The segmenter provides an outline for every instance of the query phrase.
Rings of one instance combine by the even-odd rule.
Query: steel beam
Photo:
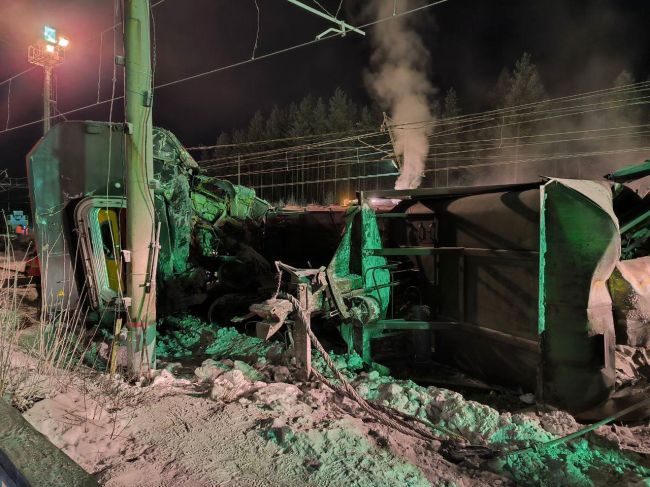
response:
[[[540,253],[533,251],[525,251],[501,249],[488,249],[476,248],[454,247],[437,247],[416,246],[412,247],[402,247],[375,249],[370,250],[372,255],[389,257],[394,256],[429,256],[447,254],[455,254],[479,257],[492,257],[522,259],[536,259]]]
[[[337,32],[344,35],[348,30],[359,34],[365,36],[365,32],[364,31],[334,17],[322,11],[316,9],[298,0],[286,0],[291,3],[313,14],[321,17],[338,25],[339,29],[330,28],[318,36],[319,39],[323,37],[330,32]]]

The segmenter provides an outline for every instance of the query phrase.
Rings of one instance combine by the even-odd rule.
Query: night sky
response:
[[[431,77],[441,92],[454,85],[465,113],[485,108],[488,94],[503,66],[511,67],[525,50],[531,53],[550,95],[557,96],[607,87],[622,69],[629,69],[639,81],[647,78],[650,64],[650,11],[647,0],[452,0],[417,14],[419,29],[431,53]],[[336,38],[263,60],[156,91],[154,105],[154,124],[174,131],[185,145],[213,144],[220,131],[244,126],[257,108],[267,112],[274,104],[285,104],[311,93],[328,97],[340,85],[359,102],[369,101],[362,78],[370,56],[369,40],[351,33],[344,38]],[[0,0],[0,81],[30,67],[27,61],[27,46],[41,35],[42,24],[52,24],[72,39],[66,63],[58,69],[59,110],[63,112],[97,102],[98,76],[101,72],[100,101],[111,97],[113,33],[98,34],[113,24],[113,0]],[[156,85],[251,58],[257,27],[257,11],[254,0],[166,0],[155,8]],[[283,0],[258,0],[260,11],[260,30],[257,55],[305,42],[329,27],[328,23]],[[41,70],[37,69],[11,82],[9,127],[41,118]],[[40,135],[42,127],[38,124],[0,134],[1,163],[15,176],[24,176],[24,156]],[[109,103],[68,115],[68,119],[109,119]],[[364,2],[344,0],[343,14],[352,24],[364,23],[358,14]],[[6,126],[8,84],[0,85],[0,131]],[[114,104],[114,120],[122,120],[122,99]],[[122,94],[122,68],[117,69],[116,95]],[[339,0],[320,0],[327,9],[336,10]],[[121,53],[121,29],[118,31],[117,53]]]

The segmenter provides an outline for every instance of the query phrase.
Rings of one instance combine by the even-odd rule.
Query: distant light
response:
[[[69,45],[70,40],[64,37],[59,37],[58,43],[60,47],[65,48]]]
[[[57,33],[56,29],[46,25],[43,30],[43,37],[45,41],[49,43],[56,44],[57,42]]]
[[[54,53],[55,51],[55,46],[51,44],[47,44],[45,47],[46,51],[49,53]]]

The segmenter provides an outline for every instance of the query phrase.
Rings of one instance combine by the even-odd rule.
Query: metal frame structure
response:
[[[321,39],[331,33],[337,33],[343,36],[348,32],[354,32],[363,36],[366,36],[364,31],[345,22],[325,12],[316,9],[297,0],[286,0],[289,2],[313,14],[321,17],[337,25],[337,27],[331,27],[316,36],[316,39]]]
[[[43,67],[44,73],[43,102],[43,134],[47,133],[51,127],[51,121],[52,113],[56,113],[56,95],[52,83],[53,69],[63,63],[65,59],[65,49],[59,45],[53,44],[49,44],[43,41],[37,43],[28,47],[28,63]]]

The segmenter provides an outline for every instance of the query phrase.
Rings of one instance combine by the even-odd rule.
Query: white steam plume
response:
[[[395,184],[395,189],[413,189],[420,185],[429,146],[427,137],[431,132],[432,124],[412,123],[433,120],[428,99],[435,91],[427,77],[427,68],[429,61],[429,54],[420,37],[412,27],[410,16],[403,16],[378,24],[375,28],[372,36],[373,52],[371,59],[372,68],[366,75],[366,83],[370,90],[377,95],[382,105],[389,110],[391,117],[395,124],[410,124],[394,130],[395,152],[402,160],[401,173]],[[374,18],[384,18],[393,15],[394,2],[386,0],[376,0],[371,3],[369,11]],[[407,4],[405,8],[410,8],[411,0],[399,4]]]

